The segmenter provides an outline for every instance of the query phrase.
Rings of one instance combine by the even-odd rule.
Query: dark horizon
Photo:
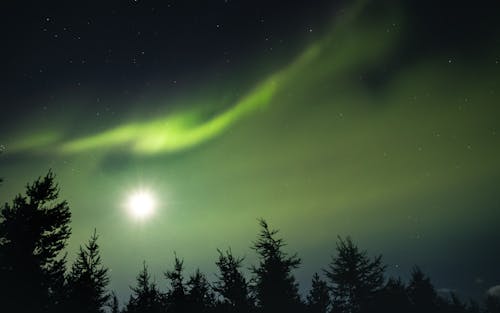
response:
[[[0,302],[6,312],[26,312],[139,313],[179,313],[183,312],[212,313],[270,313],[274,312],[327,313],[425,312],[430,313],[450,312],[457,313],[500,313],[500,285],[490,288],[481,299],[467,298],[451,290],[437,290],[430,279],[417,265],[413,265],[409,281],[389,276],[382,255],[371,256],[348,237],[338,237],[335,252],[326,266],[311,275],[312,286],[306,293],[302,293],[294,272],[304,264],[299,255],[289,252],[289,243],[262,218],[258,219],[260,231],[250,247],[257,256],[257,263],[248,267],[250,274],[245,275],[244,266],[245,257],[234,255],[230,247],[226,249],[217,249],[218,259],[215,263],[219,271],[212,280],[198,268],[192,273],[187,273],[183,258],[174,252],[174,263],[162,273],[168,286],[163,290],[161,280],[152,276],[145,259],[136,278],[136,284],[129,286],[131,294],[127,300],[121,301],[115,290],[110,290],[111,272],[102,259],[98,233],[95,229],[88,242],[81,244],[75,260],[70,264],[64,251],[71,234],[71,211],[67,202],[59,197],[59,189],[53,173],[48,174],[27,185],[25,194],[20,194],[9,204],[5,204],[0,211]]]

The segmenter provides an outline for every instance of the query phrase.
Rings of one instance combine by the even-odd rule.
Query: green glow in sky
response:
[[[14,130],[3,157],[12,159],[0,168],[0,175],[6,179],[0,190],[3,198],[19,192],[28,181],[51,167],[60,179],[63,197],[69,201],[73,212],[73,233],[70,249],[75,250],[97,226],[104,254],[102,260],[112,268],[114,287],[131,285],[143,259],[159,274],[170,263],[174,251],[185,258],[188,267],[199,266],[209,273],[213,272],[216,249],[231,246],[235,254],[248,255],[248,264],[253,260],[249,248],[257,230],[256,218],[263,217],[282,231],[291,249],[304,257],[304,267],[298,274],[302,281],[310,281],[310,274],[328,264],[337,234],[350,235],[364,247],[378,247],[391,266],[411,260],[438,273],[450,264],[458,273],[461,268],[452,261],[464,252],[459,243],[470,240],[475,248],[482,249],[479,239],[484,237],[499,241],[498,187],[500,183],[500,71],[498,46],[485,44],[473,57],[457,51],[441,51],[402,60],[402,47],[410,40],[405,15],[396,9],[389,8],[374,16],[360,6],[343,15],[282,68],[268,73],[253,85],[241,87],[248,92],[234,102],[209,112],[204,105],[190,102],[154,119],[133,118],[95,130],[91,121],[81,132],[32,127],[32,132]],[[155,218],[136,226],[120,205],[136,187],[145,184],[159,197]],[[211,95],[224,94],[226,85],[214,86]],[[477,266],[477,277],[487,277],[487,266]],[[205,103],[216,103],[216,97],[208,95]],[[414,264],[408,264],[399,274],[406,272]]]
[[[275,81],[271,79],[263,83],[252,92],[241,100],[233,107],[207,121],[200,121],[201,117],[197,112],[182,112],[170,115],[165,118],[141,123],[132,123],[109,130],[99,134],[74,140],[63,144],[61,150],[67,153],[75,153],[87,150],[100,149],[111,149],[124,144],[130,145],[133,151],[140,154],[148,154],[167,151],[176,151],[191,147],[214,137],[226,129],[239,119],[251,112],[266,106],[275,92]]]
[[[303,54],[299,56],[286,67],[271,75],[260,83],[252,90],[229,108],[206,120],[200,110],[192,108],[169,114],[165,117],[147,121],[132,121],[95,134],[67,140],[57,144],[58,148],[48,151],[59,151],[63,153],[76,153],[95,150],[108,150],[125,147],[138,154],[150,154],[162,152],[172,152],[192,147],[211,139],[229,128],[234,123],[251,113],[266,108],[279,88],[286,88],[290,81],[300,81],[304,79],[317,79],[333,73],[342,73],[342,69],[361,65],[378,56],[390,46],[389,41],[393,39],[386,35],[382,38],[379,32],[375,32],[371,29],[362,29],[347,35],[345,31],[352,23],[363,6],[359,4],[354,7],[337,23],[329,35],[307,48]],[[38,135],[17,139],[10,149],[14,151],[37,149],[53,144],[62,134],[57,136],[52,132],[45,135]],[[311,73],[309,66],[313,66],[314,72]],[[321,62],[320,68],[313,64]],[[321,54],[328,54],[327,58]]]

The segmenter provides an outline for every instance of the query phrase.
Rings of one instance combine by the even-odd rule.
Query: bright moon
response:
[[[153,214],[156,204],[154,197],[151,192],[142,190],[132,193],[128,199],[127,204],[128,208],[130,212],[135,218],[139,219],[143,219],[148,217]]]

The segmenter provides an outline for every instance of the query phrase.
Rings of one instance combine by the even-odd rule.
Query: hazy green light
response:
[[[122,148],[137,154],[149,154],[178,151],[192,147],[211,139],[220,134],[236,122],[249,114],[267,107],[278,90],[286,88],[291,89],[303,82],[319,81],[327,75],[339,75],[344,71],[364,64],[374,60],[389,49],[395,36],[384,32],[380,32],[380,28],[353,27],[353,23],[360,13],[365,1],[361,1],[356,5],[352,7],[332,28],[329,34],[322,39],[311,45],[290,64],[265,79],[230,108],[207,120],[203,118],[201,110],[195,108],[170,114],[158,119],[141,122],[130,122],[99,133],[56,143],[59,138],[55,136],[49,137],[35,137],[22,140],[23,144],[15,147],[17,151],[56,145],[54,150],[67,154],[96,150],[105,151],[117,148]]]
[[[146,154],[164,151],[174,151],[191,147],[217,135],[243,116],[267,105],[276,90],[275,81],[271,79],[264,82],[252,92],[238,102],[235,106],[215,117],[205,122],[200,122],[200,114],[196,111],[182,112],[149,122],[127,124],[99,134],[71,141],[62,145],[61,151],[68,153],[72,153],[101,148],[106,149],[126,144],[131,145],[133,151],[139,153]]]
[[[163,118],[146,122],[128,124],[97,134],[69,141],[61,145],[60,151],[64,153],[75,153],[88,150],[116,148],[118,146],[130,146],[132,151],[139,154],[150,154],[160,152],[168,152],[180,150],[192,147],[218,135],[228,128],[238,120],[251,113],[266,108],[279,88],[291,77],[300,74],[300,70],[317,57],[320,51],[320,43],[311,46],[293,62],[282,70],[271,75],[229,109],[206,121],[202,121],[202,114],[194,109],[172,114]]]
[[[44,131],[42,132],[33,134],[19,138],[7,145],[8,150],[15,152],[21,151],[29,149],[36,149],[45,148],[50,145],[56,142],[61,138],[61,134],[51,131]]]

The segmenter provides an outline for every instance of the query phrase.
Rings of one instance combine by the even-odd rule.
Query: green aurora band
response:
[[[79,138],[60,141],[63,135],[53,131],[29,136],[19,139],[9,146],[11,151],[18,152],[26,150],[39,149],[53,152],[57,151],[64,154],[71,154],[95,150],[110,150],[119,147],[130,147],[131,152],[138,154],[151,154],[178,151],[193,147],[215,137],[223,132],[240,119],[256,111],[263,110],[271,104],[273,97],[279,89],[286,89],[290,82],[304,79],[304,75],[310,76],[309,81],[317,80],[329,75],[340,76],[346,68],[363,65],[379,57],[381,53],[386,51],[393,39],[373,28],[359,29],[352,33],[353,23],[359,15],[364,2],[360,1],[336,23],[331,33],[324,39],[312,45],[294,61],[283,69],[271,75],[262,82],[228,109],[207,120],[203,118],[203,113],[195,108],[187,109],[169,114],[165,117],[144,122],[130,122],[99,133]],[[48,147],[56,143],[56,148]],[[316,69],[312,74],[310,68]]]

